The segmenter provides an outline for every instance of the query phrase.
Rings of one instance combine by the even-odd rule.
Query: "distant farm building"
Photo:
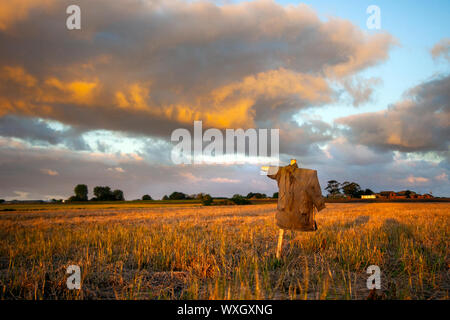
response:
[[[382,191],[379,193],[379,197],[382,198],[389,199],[393,199],[395,196],[395,192],[393,191]]]
[[[401,191],[397,192],[391,191],[381,191],[380,193],[376,194],[377,198],[384,199],[392,200],[395,199],[430,199],[435,198],[430,194],[425,194],[423,195],[415,193],[417,192],[406,190],[408,191]]]
[[[374,194],[370,195],[361,195],[361,199],[376,199],[376,195]]]

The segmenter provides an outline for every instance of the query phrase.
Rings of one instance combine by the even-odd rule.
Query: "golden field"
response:
[[[193,206],[125,207],[110,205],[102,207],[88,206],[59,207],[53,211],[42,205],[36,212],[22,207],[13,212],[0,212],[0,299],[364,299],[368,296],[366,268],[370,265],[378,265],[382,271],[380,296],[385,299],[448,299],[450,290],[449,259],[449,231],[450,203],[388,203],[348,204],[328,203],[326,209],[317,214],[318,232],[286,232],[282,260],[274,258],[278,231],[274,223],[275,204],[240,206],[219,206],[205,207]],[[81,266],[82,278],[81,290],[68,290],[66,286],[66,267],[73,264]]]

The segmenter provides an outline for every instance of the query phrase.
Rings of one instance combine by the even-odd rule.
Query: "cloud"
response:
[[[60,174],[57,171],[49,169],[41,169],[40,171],[45,174],[51,176],[56,176]]]
[[[431,52],[433,59],[438,60],[440,57],[448,61],[446,62],[450,62],[450,38],[445,38],[433,46]]]
[[[381,78],[375,78],[363,79],[356,77],[352,79],[347,79],[343,81],[343,85],[349,94],[352,99],[353,106],[357,107],[368,102],[372,101],[372,96],[374,92],[374,87],[381,83]]]
[[[189,194],[204,192],[216,196],[231,196],[237,193],[261,192],[271,194],[277,190],[276,182],[260,174],[259,165],[222,166],[218,165],[177,166],[160,162],[147,161],[147,155],[143,154],[144,160],[137,160],[124,154],[94,154],[84,151],[73,151],[63,148],[55,148],[50,152],[44,147],[30,147],[19,143],[13,144],[8,141],[2,142],[3,137],[0,141],[0,198],[10,199],[18,198],[14,191],[28,192],[28,199],[40,199],[47,195],[62,195],[58,198],[67,198],[72,195],[74,186],[79,183],[87,184],[91,192],[97,185],[108,185],[112,188],[123,190],[127,199],[139,199],[144,194],[148,194],[157,199],[176,190]],[[411,159],[402,153],[397,153],[394,158],[391,151],[380,154],[363,145],[354,145],[340,138],[335,138],[327,149],[332,158],[327,158],[320,148],[310,155],[298,159],[301,167],[316,169],[323,189],[328,180],[335,179],[339,181],[355,181],[365,188],[370,188],[375,191],[388,189],[403,190],[407,188],[423,193],[432,190],[434,195],[449,195],[450,186],[445,178],[449,173],[450,168],[445,161],[429,161],[418,158]],[[406,179],[411,176],[425,178],[431,180],[412,186]],[[44,175],[37,168],[49,168],[62,174],[54,176]],[[108,174],[108,168],[122,168],[125,173]]]
[[[6,31],[12,27],[16,23],[23,20],[27,19],[30,14],[33,10],[39,10],[48,9],[56,0],[15,0],[13,1],[9,1],[3,2],[0,8],[0,31]]]
[[[216,177],[218,178],[214,178],[210,179],[210,181],[218,183],[239,183],[240,181],[241,180],[233,179],[224,178]]]
[[[423,177],[418,177],[411,175],[409,177],[404,180],[411,185],[414,185],[427,183],[431,180],[430,179]]]
[[[72,128],[66,128],[59,130],[53,129],[48,122],[42,119],[30,118],[8,115],[0,118],[0,136],[7,137],[19,138],[37,145],[64,145],[71,149],[80,150],[91,150],[82,136],[82,133]]]
[[[204,180],[203,178],[196,176],[195,176],[190,172],[181,172],[180,175],[191,182],[196,183]]]
[[[308,119],[300,125],[292,120],[285,120],[284,122],[280,121],[276,123],[276,127],[280,128],[280,149],[283,154],[294,155],[301,157],[305,157],[309,154],[314,154],[317,150],[319,144],[323,144],[333,139],[334,128],[329,124],[320,120]]]
[[[435,179],[439,181],[448,181],[448,174],[447,174],[444,172],[440,174],[435,176]]]
[[[29,193],[29,199],[39,199],[46,195],[62,195],[66,198],[73,194],[73,187],[79,183],[87,184],[91,191],[95,186],[108,185],[115,189],[122,189],[130,197],[135,194],[139,194],[141,189],[152,185],[153,191],[160,189],[167,182],[172,183],[177,180],[171,175],[169,167],[150,164],[125,154],[96,154],[91,152],[70,150],[65,148],[54,148],[50,151],[46,148],[20,145],[16,145],[6,142],[0,145],[0,182],[1,198],[10,199],[18,197],[13,192],[18,190]],[[107,174],[109,168],[114,170],[114,174]],[[56,172],[65,174],[50,175]]]
[[[450,76],[438,76],[411,89],[405,95],[405,99],[392,105],[388,109],[377,112],[364,113],[336,119],[336,123],[347,126],[344,132],[351,142],[377,148],[383,150],[396,150],[406,152],[418,152],[435,151],[448,152],[450,137]]]
[[[328,143],[324,151],[327,155],[327,158],[331,159],[340,163],[345,163],[346,167],[353,166],[358,166],[365,167],[370,165],[388,163],[393,160],[393,153],[388,151],[384,152],[377,152],[364,145],[351,143],[345,137],[339,137]]]
[[[205,178],[198,176],[197,176],[190,172],[181,172],[180,175],[191,182],[195,183],[200,182],[205,182],[224,183],[238,183],[241,181],[236,179],[223,178],[219,177],[211,178]]]
[[[116,167],[114,168],[109,168],[106,170],[120,173],[124,173],[126,171],[120,167]]]
[[[202,119],[206,127],[231,128],[260,126],[263,121],[269,127],[302,109],[320,106],[339,98],[331,83],[346,81],[366,69],[387,60],[390,48],[396,43],[393,37],[386,33],[368,34],[346,20],[331,18],[327,21],[321,21],[315,12],[307,5],[283,6],[271,1],[258,1],[219,5],[207,2],[157,1],[123,0],[112,3],[106,0],[82,1],[78,3],[82,9],[83,20],[81,31],[68,32],[61,21],[62,14],[71,1],[46,1],[40,9],[34,0],[24,6],[23,13],[7,26],[7,31],[0,32],[0,68],[4,70],[0,79],[0,113],[56,120],[82,131],[102,129],[169,138],[172,129],[190,126],[194,120]],[[340,85],[360,103],[371,93],[370,82],[360,90]],[[9,12],[12,6],[3,1],[0,7]],[[18,56],[17,52],[34,52]]]
[[[13,191],[13,193],[15,196],[14,200],[15,199],[20,200],[28,200],[29,198],[30,193],[29,192],[19,191]]]
[[[248,185],[234,182],[253,177],[264,179],[259,174],[259,166],[219,166],[215,165],[205,166],[177,166],[160,163],[150,163],[146,161],[140,161],[117,155],[105,155],[101,157],[82,151],[72,151],[65,149],[55,149],[50,152],[44,148],[38,147],[16,149],[8,143],[0,147],[0,198],[9,199],[18,198],[14,191],[28,192],[30,199],[39,199],[47,195],[62,195],[65,199],[72,195],[74,186],[80,183],[87,184],[91,192],[95,186],[108,185],[114,189],[120,189],[124,191],[126,199],[137,199],[148,193],[155,198],[159,198],[176,190],[190,194],[206,192],[214,196],[232,195],[236,193],[246,194],[251,191]],[[43,175],[37,168],[51,168],[51,170],[65,173],[55,176]],[[126,172],[115,174],[107,174],[109,167],[109,172],[116,172],[118,167]],[[198,183],[192,183],[191,177],[197,177]]]
[[[324,155],[315,157],[321,161],[312,159],[307,163],[303,163],[302,167],[316,168],[322,189],[327,186],[327,180],[348,181],[357,182],[363,188],[369,188],[374,191],[389,190],[398,191],[408,189],[421,193],[427,193],[431,191],[437,196],[447,196],[450,192],[450,185],[445,178],[448,174],[450,169],[446,160],[442,159],[436,161],[426,160],[424,156],[417,155],[411,158],[410,154],[387,150],[382,152],[373,149],[366,146],[349,142],[342,136],[332,141],[324,151],[328,152],[330,159]]]

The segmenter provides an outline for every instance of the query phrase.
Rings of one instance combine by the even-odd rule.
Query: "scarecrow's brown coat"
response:
[[[316,170],[298,168],[297,164],[292,164],[284,167],[280,167],[275,174],[269,174],[268,177],[277,180],[279,189],[278,206],[276,217],[276,224],[282,229],[286,229],[304,231],[313,231],[317,229],[313,214],[314,205],[319,212],[326,207],[321,192]]]

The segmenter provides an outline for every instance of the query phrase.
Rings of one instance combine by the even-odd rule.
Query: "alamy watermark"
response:
[[[71,265],[67,267],[66,272],[66,273],[71,275],[67,278],[66,284],[68,289],[71,290],[75,289],[80,290],[81,288],[81,270],[79,266],[77,265]]]
[[[367,280],[367,287],[369,290],[376,289],[381,289],[381,271],[378,265],[370,265],[367,269],[367,274],[371,274],[370,275]]]
[[[379,6],[373,5],[367,6],[366,13],[371,15],[367,18],[366,23],[367,28],[371,30],[376,29],[378,30],[381,29],[381,10]]]
[[[66,12],[69,15],[66,20],[66,26],[68,30],[81,30],[81,10],[79,6],[77,5],[71,5],[67,7]]]
[[[203,134],[202,125],[202,121],[194,121],[194,132],[193,137],[188,129],[181,128],[177,129],[172,132],[171,137],[171,142],[179,142],[173,148],[171,154],[171,158],[174,164],[239,164],[250,163],[254,164],[265,163],[273,165],[279,165],[279,129],[255,129],[251,128],[244,131],[244,129],[225,129],[225,136],[221,130],[214,128],[207,129]],[[268,153],[270,148],[270,156]]]

